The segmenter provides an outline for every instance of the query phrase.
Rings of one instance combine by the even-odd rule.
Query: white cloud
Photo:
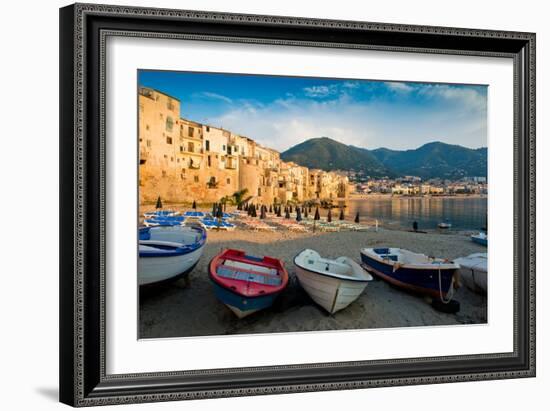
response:
[[[468,87],[461,87],[439,84],[434,85],[426,85],[419,90],[419,94],[432,98],[439,98],[456,103],[460,103],[465,107],[474,110],[482,110],[486,111],[487,107],[487,101],[486,96],[481,93],[476,89]]]
[[[333,84],[334,85],[323,85],[307,87],[303,89],[306,96],[314,98],[323,98],[337,93],[338,89],[337,85]]]
[[[456,90],[458,87],[433,85],[424,90],[425,98],[434,99],[435,104],[423,104],[402,106],[391,101],[356,101],[352,90],[341,86],[334,91],[330,86],[318,86],[311,88],[310,93],[316,96],[331,95],[325,99],[289,96],[264,104],[254,104],[250,102],[236,101],[228,111],[212,120],[212,123],[254,139],[263,145],[282,151],[307,139],[326,136],[347,144],[368,148],[388,147],[398,149],[414,148],[431,141],[439,141],[471,147],[486,146],[486,111],[478,109],[486,106],[484,97],[474,89]],[[451,102],[451,104],[439,104],[439,100]]]
[[[227,103],[232,104],[233,102],[234,101],[230,98],[226,96],[216,93],[206,91],[199,94],[201,95],[201,96],[209,98],[223,101]]]
[[[385,82],[384,84],[391,90],[396,92],[403,93],[408,93],[414,90],[414,87],[405,83],[401,82]]]

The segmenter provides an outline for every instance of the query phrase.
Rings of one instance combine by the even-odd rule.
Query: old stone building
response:
[[[236,134],[224,129],[202,124],[180,117],[181,102],[168,94],[142,86],[139,90],[139,169],[140,199],[141,203],[156,201],[158,196],[169,202],[192,202],[207,203],[217,201],[245,188],[255,202],[264,204],[298,202],[314,199],[332,199],[347,197],[348,178],[335,173],[309,169],[290,162],[283,162],[278,151],[260,145],[250,138]]]

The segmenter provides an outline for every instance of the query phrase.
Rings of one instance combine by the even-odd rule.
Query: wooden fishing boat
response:
[[[345,308],[359,297],[372,279],[371,275],[367,273],[355,262],[351,258],[343,256],[334,260],[323,258],[315,250],[307,249],[297,255],[294,259],[294,263],[297,268],[296,273],[300,284],[316,303],[332,314]]]
[[[195,266],[202,255],[206,241],[206,231],[200,227],[174,226],[158,226],[156,227],[142,227],[139,232],[138,284],[141,286],[180,278],[188,274]]]
[[[460,265],[460,276],[461,282],[474,292],[481,294],[486,294],[488,285],[487,268],[487,253],[476,253],[456,259],[455,262]]]
[[[471,236],[472,241],[476,243],[481,245],[486,246],[488,245],[488,237],[486,233],[482,232],[479,233]]]
[[[228,249],[214,257],[210,263],[210,277],[214,285],[215,293],[218,299],[228,307],[237,317],[242,318],[272,305],[277,296],[284,290],[288,283],[288,274],[280,260],[268,256],[258,257],[247,255],[244,251]]]
[[[445,302],[451,298],[455,287],[458,287],[458,272],[460,265],[444,259],[429,257],[425,255],[398,248],[363,248],[360,252],[363,267],[379,277],[396,286],[421,294],[430,296]]]

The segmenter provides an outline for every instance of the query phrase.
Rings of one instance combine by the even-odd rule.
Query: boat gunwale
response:
[[[221,260],[221,256],[230,249],[227,249],[212,257],[208,265],[208,274],[211,281],[225,290],[229,292],[242,298],[253,299],[267,297],[275,295],[283,291],[287,286],[289,282],[289,275],[281,261],[279,271],[283,274],[281,277],[282,281],[281,284],[275,287],[271,290],[267,291],[262,294],[254,295],[245,295],[241,293],[236,290],[232,289],[219,281],[217,277],[213,273],[213,264],[215,260]],[[236,281],[244,281],[242,280],[233,280]]]
[[[397,269],[403,268],[417,270],[455,270],[460,269],[459,265],[453,261],[443,263],[426,263],[422,264],[416,263],[400,263]],[[386,265],[393,267],[399,262],[381,258],[375,251],[374,253],[374,248],[360,248],[360,254],[364,255]],[[364,252],[364,250],[373,250],[374,255]]]
[[[308,249],[303,249],[293,258],[294,265],[301,269],[311,273],[320,275],[334,279],[338,279],[339,280],[356,282],[367,283],[373,280],[372,276],[368,275],[372,278],[368,279],[361,279],[354,277],[343,276],[342,274],[322,272],[317,271],[306,268],[296,262],[299,255]],[[360,268],[361,268],[361,265],[357,263]],[[348,257],[352,261],[350,257]]]
[[[182,226],[198,232],[202,235],[196,243],[177,246],[178,242],[169,242],[162,240],[138,240],[138,257],[141,258],[156,258],[177,257],[192,253],[203,248],[206,244],[207,235],[205,229],[201,227],[191,226]],[[156,242],[160,245],[171,248],[171,250],[167,252],[157,252],[153,251],[149,252],[143,252],[139,251],[139,247],[142,241],[147,241]],[[173,228],[174,226],[167,226],[140,227],[140,231],[150,231],[151,228],[164,227]],[[154,243],[152,244],[142,244],[145,246],[154,247]],[[171,243],[173,244],[166,244]]]

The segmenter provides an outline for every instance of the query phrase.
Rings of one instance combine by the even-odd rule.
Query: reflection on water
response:
[[[361,217],[376,219],[395,225],[408,228],[412,228],[413,221],[418,221],[418,230],[427,230],[436,229],[438,223],[448,220],[452,225],[454,230],[478,230],[487,225],[487,198],[467,197],[440,198],[436,197],[420,197],[416,198],[381,196],[379,197],[370,197],[363,199],[350,199],[346,204],[346,210],[347,218],[353,218],[358,211]]]

